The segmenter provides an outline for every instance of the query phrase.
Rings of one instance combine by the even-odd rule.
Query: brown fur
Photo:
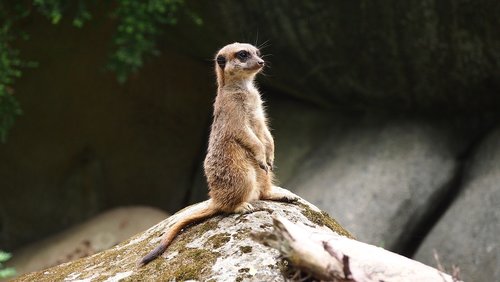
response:
[[[208,208],[185,218],[176,223],[164,236],[159,246],[140,261],[138,265],[143,265],[162,254],[180,230],[190,223],[200,220],[221,212],[228,213],[243,213],[250,212],[254,209],[250,202],[261,199],[278,200],[291,198],[288,194],[284,194],[274,190],[272,169],[274,160],[274,141],[268,128],[267,121],[260,94],[254,84],[254,77],[264,67],[264,61],[259,57],[260,51],[250,44],[234,43],[224,47],[217,53],[215,66],[217,77],[218,89],[214,107],[214,116],[204,168],[209,188],[209,193],[211,200]],[[242,51],[247,54],[242,57]]]

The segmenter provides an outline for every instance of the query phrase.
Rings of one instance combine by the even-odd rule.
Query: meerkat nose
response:
[[[258,63],[260,66],[264,66],[265,62],[263,60],[259,60]]]

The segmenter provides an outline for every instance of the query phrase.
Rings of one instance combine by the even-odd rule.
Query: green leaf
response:
[[[52,24],[58,24],[60,21],[62,17],[61,13],[58,11],[56,11],[51,14],[51,17],[52,21],[51,19]]]
[[[0,269],[0,279],[8,278],[12,277],[16,275],[16,272],[14,268],[7,268],[3,269]]]
[[[4,262],[10,259],[13,256],[9,253],[5,252],[1,250],[0,251],[0,262]]]

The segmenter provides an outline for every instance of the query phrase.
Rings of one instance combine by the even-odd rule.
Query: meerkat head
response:
[[[260,52],[254,45],[243,43],[234,43],[227,45],[220,50],[219,50],[215,59],[215,64],[219,87],[220,87],[232,81],[235,82],[243,80],[252,80],[257,73],[261,71],[265,64],[264,60],[260,58]]]

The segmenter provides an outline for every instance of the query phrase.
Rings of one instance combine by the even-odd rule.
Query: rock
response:
[[[463,186],[457,198],[425,239],[415,255],[416,259],[425,263],[435,263],[433,249],[437,252],[443,265],[449,268],[452,264],[458,266],[462,277],[466,281],[500,281],[500,243],[499,239],[500,229],[500,130],[499,127],[480,144],[471,161],[464,177]]]
[[[266,247],[252,240],[249,234],[272,229],[272,217],[280,215],[293,222],[300,222],[324,230],[329,228],[343,235],[349,234],[332,219],[301,199],[299,202],[291,203],[260,201],[254,204],[259,210],[248,214],[219,215],[188,228],[176,238],[163,257],[158,258],[142,268],[136,269],[136,262],[157,245],[163,232],[176,221],[185,214],[206,206],[207,201],[189,207],[146,231],[111,249],[76,261],[19,277],[16,281],[61,281],[65,280],[114,281],[121,279],[128,281],[184,281],[188,280],[211,281],[240,281],[244,280],[265,281],[284,281],[282,273],[282,262],[276,250]]]
[[[353,108],[375,108],[392,111],[421,110],[435,112],[497,112],[500,108],[500,74],[498,66],[500,50],[500,37],[496,36],[499,24],[500,6],[491,4],[487,1],[475,2],[474,6],[467,2],[440,3],[433,1],[378,3],[367,1],[302,1],[290,6],[286,0],[257,2],[245,0],[236,5],[230,0],[213,2],[193,1],[188,3],[189,7],[204,20],[203,25],[185,24],[191,22],[189,18],[168,29],[176,40],[169,40],[169,45],[202,59],[211,58],[215,50],[232,41],[267,43],[263,53],[272,54],[269,84],[287,94],[325,107],[338,106]]]
[[[312,154],[304,161],[302,166],[296,171],[295,176],[284,184],[295,192],[334,216],[361,241],[381,246],[394,251],[400,251],[407,244],[411,244],[411,235],[424,218],[427,212],[433,208],[445,194],[454,175],[457,165],[455,159],[457,144],[452,142],[452,135],[449,130],[423,122],[411,121],[389,121],[373,120],[347,124],[338,123],[331,131],[330,137]]]
[[[13,252],[13,257],[8,263],[8,265],[15,268],[17,274],[21,274],[43,269],[97,253],[112,247],[143,230],[148,228],[166,218],[168,214],[158,209],[147,207],[126,207],[116,208],[98,215],[82,223],[67,230]]]
[[[292,100],[281,97],[274,97],[270,96],[267,104],[269,113],[270,125],[275,142],[275,171],[278,183],[287,183],[295,174],[304,159],[319,146],[328,135],[332,124],[345,119],[328,111],[300,101]]]

